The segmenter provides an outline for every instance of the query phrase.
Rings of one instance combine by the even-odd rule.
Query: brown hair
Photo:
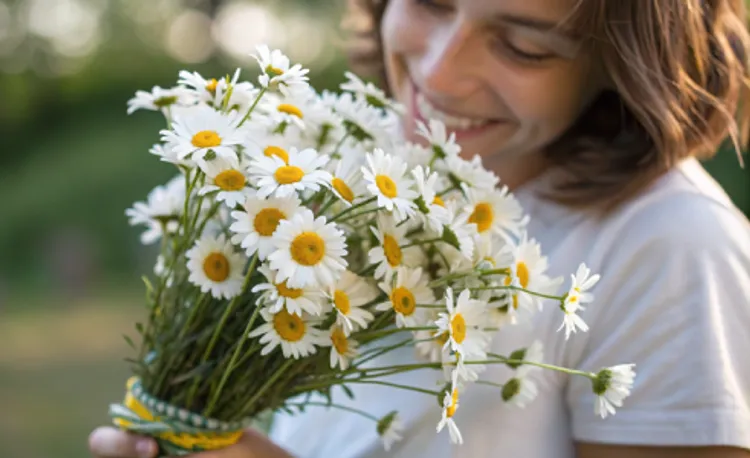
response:
[[[750,47],[750,38],[746,25],[744,0],[580,0],[565,26],[575,31],[601,58],[615,89],[601,94],[568,131],[546,148],[546,156],[559,173],[551,199],[572,206],[596,205],[610,209],[637,193],[659,176],[686,157],[708,158],[714,155],[724,140],[730,138],[738,152],[746,140],[750,121],[750,108],[744,100],[748,92],[748,69],[747,52]],[[358,38],[350,53],[353,66],[386,85],[379,26],[388,0],[351,0],[347,26]]]

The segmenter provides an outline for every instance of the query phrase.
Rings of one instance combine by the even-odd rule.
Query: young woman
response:
[[[532,218],[528,232],[542,244],[553,274],[567,273],[582,261],[603,276],[595,291],[597,300],[582,315],[592,329],[567,341],[556,331],[558,320],[555,309],[542,312],[529,327],[513,327],[499,337],[498,353],[520,348],[541,337],[547,362],[591,370],[623,362],[635,362],[638,375],[632,394],[615,416],[603,420],[593,415],[588,382],[548,371],[539,376],[540,396],[524,410],[506,407],[495,390],[468,390],[456,415],[466,444],[451,448],[447,436],[435,436],[436,399],[369,386],[356,392],[355,406],[377,413],[400,409],[405,425],[403,437],[390,454],[403,457],[637,458],[658,457],[750,458],[750,327],[750,225],[694,158],[711,156],[727,137],[738,145],[750,116],[747,101],[739,102],[747,88],[749,43],[743,0],[364,0],[359,3],[369,15],[373,48],[367,58],[381,69],[390,92],[408,107],[403,133],[410,136],[418,119],[439,118],[455,131],[465,154],[477,154],[512,188]],[[269,458],[286,456],[352,458],[386,456],[370,422],[332,411],[310,409],[305,416],[277,418],[270,441],[251,431],[231,449],[199,455],[204,458]],[[91,434],[91,450],[98,457],[151,456],[155,447],[151,441],[104,428]],[[425,385],[434,375],[426,371],[406,375],[409,382]]]

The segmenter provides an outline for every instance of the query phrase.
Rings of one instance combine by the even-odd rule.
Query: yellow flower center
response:
[[[448,332],[442,332],[438,334],[436,331],[433,331],[433,336],[435,337],[436,341],[441,347],[445,345],[449,338],[450,337]]]
[[[482,233],[491,228],[494,218],[493,210],[491,205],[483,202],[476,205],[473,212],[470,216],[468,220],[469,223],[475,223],[477,226],[478,232]]]
[[[441,197],[437,195],[434,198],[432,203],[441,207],[445,207],[445,203]]]
[[[268,157],[276,156],[284,161],[284,163],[288,164],[289,159],[287,151],[282,148],[278,146],[269,146],[264,149],[264,155]]]
[[[383,245],[384,251],[387,261],[391,267],[395,267],[401,264],[402,260],[402,251],[398,243],[394,237],[388,234],[384,235]]]
[[[303,320],[298,316],[290,313],[283,309],[273,316],[273,325],[275,330],[282,339],[289,342],[296,342],[300,340],[304,337],[306,330],[306,326]]]
[[[191,142],[195,147],[200,148],[206,148],[215,147],[221,145],[222,140],[216,131],[209,130],[205,130],[197,133],[193,136]]]
[[[461,344],[464,340],[466,336],[466,323],[464,318],[461,313],[456,313],[453,317],[450,322],[451,334],[453,338],[456,343]]]
[[[344,292],[340,290],[335,290],[333,299],[334,305],[338,311],[345,315],[349,314],[351,307],[350,301],[348,295]]]
[[[268,65],[266,68],[266,73],[270,73],[276,76],[279,76],[284,74],[283,70],[277,67],[273,67],[272,65]]]
[[[218,81],[214,78],[210,79],[205,87],[206,90],[214,95],[217,88]]]
[[[230,169],[220,172],[214,179],[215,185],[225,191],[238,191],[244,188],[246,181],[244,174],[237,170]]]
[[[295,299],[300,297],[303,293],[303,289],[287,288],[286,281],[283,282],[275,285],[278,293],[282,297]]]
[[[391,302],[395,311],[405,316],[410,316],[416,311],[416,303],[415,298],[411,291],[404,287],[398,287],[393,290],[391,294]]]
[[[454,388],[452,392],[451,402],[449,406],[447,407],[446,412],[446,416],[449,418],[453,417],[458,407],[458,390]]]
[[[297,106],[290,104],[281,104],[277,106],[277,111],[284,113],[303,119],[303,114],[301,110]]]
[[[332,343],[338,354],[342,355],[346,355],[349,350],[349,344],[348,340],[341,327],[335,327],[332,332],[330,336]]]
[[[529,283],[530,279],[530,273],[527,265],[523,262],[518,262],[516,268],[516,274],[518,278],[521,285],[524,289],[528,288]]]
[[[570,295],[568,296],[568,300],[570,303],[574,303],[578,302],[579,296],[576,294],[572,295]]]
[[[210,254],[204,259],[203,266],[203,270],[206,276],[213,282],[223,282],[229,277],[230,271],[230,265],[228,260],[224,254],[219,252],[215,252]]]
[[[325,242],[316,232],[303,232],[292,241],[290,247],[290,253],[293,260],[302,265],[307,266],[312,266],[318,264],[323,258],[325,254]]]
[[[398,191],[396,183],[389,177],[385,175],[377,175],[375,178],[376,185],[380,191],[383,195],[389,198],[394,198],[398,196]]]
[[[287,165],[280,167],[275,171],[274,176],[277,182],[282,185],[295,183],[301,181],[305,174],[303,170],[296,166],[292,166]]]
[[[255,231],[262,236],[269,237],[275,232],[281,220],[286,219],[286,215],[277,208],[265,208],[258,212],[254,219],[253,223]]]
[[[334,177],[331,183],[333,187],[343,199],[350,203],[354,200],[354,194],[347,184],[341,179],[337,177]]]

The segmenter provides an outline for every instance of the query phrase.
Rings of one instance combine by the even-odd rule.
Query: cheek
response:
[[[506,80],[504,87],[498,89],[501,94],[507,94],[504,99],[517,121],[520,127],[531,130],[548,138],[557,136],[573,124],[586,104],[588,99],[586,78],[581,74],[570,68],[541,72],[521,78]]]

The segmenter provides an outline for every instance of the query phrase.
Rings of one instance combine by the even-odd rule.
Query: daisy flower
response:
[[[507,187],[489,190],[476,190],[464,186],[464,190],[468,200],[467,211],[469,215],[468,222],[475,225],[478,233],[483,236],[494,234],[508,239],[512,236],[518,237],[529,219],[524,216],[522,207],[513,195],[509,193]]]
[[[149,194],[146,202],[135,202],[132,207],[124,212],[128,216],[130,225],[144,225],[148,228],[141,236],[141,242],[146,246],[159,240],[165,233],[174,234],[179,230],[179,221],[183,212],[186,192],[184,176],[178,175],[165,185],[155,187]]]
[[[634,364],[623,364],[601,370],[592,381],[593,392],[598,396],[595,405],[595,414],[605,418],[616,413],[615,407],[621,407],[625,398],[629,396],[635,379]]]
[[[408,165],[408,169],[413,169],[419,166],[423,166],[431,161],[432,154],[431,150],[421,145],[410,142],[395,144],[392,150],[392,154],[404,160]]]
[[[565,327],[565,338],[568,339],[571,333],[575,333],[579,329],[585,332],[589,329],[587,324],[576,313],[585,309],[583,305],[593,300],[593,294],[586,292],[595,285],[601,277],[597,274],[590,277],[590,269],[582,263],[579,266],[575,275],[571,275],[571,286],[564,299],[561,304],[561,309],[564,314],[563,322],[558,331]]]
[[[458,383],[465,382],[472,383],[478,380],[481,373],[486,370],[486,365],[482,364],[476,364],[476,362],[486,359],[484,355],[473,356],[467,359],[462,353],[454,353],[453,357],[453,361],[448,361],[446,357],[448,354],[444,353],[443,367],[445,378],[452,381],[454,374]],[[472,362],[472,364],[465,364],[468,362]]]
[[[362,307],[372,301],[378,296],[379,292],[364,279],[349,271],[345,270],[336,284],[329,287],[328,296],[337,315],[336,321],[337,325],[341,326],[347,335],[359,329],[365,329],[374,318],[374,314]]]
[[[261,356],[267,355],[280,345],[284,357],[297,359],[315,354],[318,346],[326,345],[326,338],[324,332],[314,327],[314,323],[310,320],[295,314],[289,313],[286,309],[282,309],[275,314],[266,309],[262,309],[260,313],[265,323],[249,333],[248,337],[252,338],[260,336],[259,342],[264,345],[261,351]]]
[[[445,349],[450,337],[448,332],[441,330],[420,330],[414,332],[415,344],[416,352],[430,362],[441,362],[446,351]],[[433,323],[439,318],[437,310],[430,309],[425,312],[427,319],[427,323]]]
[[[190,274],[187,280],[199,287],[202,292],[211,292],[212,297],[229,299],[241,293],[243,284],[243,268],[247,259],[241,254],[235,252],[232,244],[221,235],[219,237],[205,236],[201,237],[190,250],[186,251],[187,265]]]
[[[464,184],[470,188],[479,190],[488,191],[494,190],[499,182],[497,175],[483,167],[481,160],[481,156],[476,155],[470,160],[465,160],[460,157],[450,157],[446,159],[446,169],[452,181]]]
[[[440,313],[438,319],[435,323],[441,331],[448,333],[449,339],[445,344],[445,348],[450,348],[454,351],[469,357],[483,357],[489,338],[488,334],[482,329],[486,321],[483,304],[479,301],[472,299],[468,289],[463,290],[455,303],[452,288],[447,288],[445,294],[445,300],[447,308],[447,313]]]
[[[455,133],[451,132],[449,136],[444,123],[432,118],[429,122],[429,127],[419,120],[417,133],[425,139],[430,144],[434,155],[439,159],[446,159],[452,157],[457,157],[461,151],[461,147],[456,142],[455,137]]]
[[[270,268],[278,272],[276,281],[286,281],[288,286],[292,288],[299,288],[315,285],[323,287],[327,287],[337,282],[348,263],[343,258],[347,254],[346,243],[343,232],[333,223],[327,223],[325,217],[316,218],[310,209],[303,209],[288,220],[282,220],[272,238],[276,250],[267,257],[270,262]]]
[[[356,159],[345,156],[336,165],[331,182],[331,189],[337,197],[343,201],[345,205],[350,206],[356,199],[364,194],[364,187],[359,163]]]
[[[175,115],[172,130],[161,130],[162,141],[167,142],[181,160],[187,158],[197,161],[203,160],[210,151],[219,156],[236,163],[237,159],[236,147],[244,142],[245,133],[237,127],[240,121],[236,113],[224,114],[204,105],[199,105],[191,109],[182,111]]]
[[[531,363],[543,363],[543,346],[540,340],[535,340],[529,347],[514,351],[508,358],[515,361],[523,361]],[[530,364],[516,363],[510,363],[509,366],[516,370],[516,374],[520,377],[524,377],[533,372],[541,370],[538,366]]]
[[[517,245],[507,245],[503,250],[509,253],[508,258],[512,258],[512,262],[509,267],[510,273],[503,282],[505,286],[510,286],[514,288],[520,288],[542,294],[555,294],[562,281],[561,277],[550,279],[545,273],[548,267],[547,257],[541,255],[541,247],[534,239],[528,240],[525,232]],[[514,314],[520,310],[530,312],[536,309],[541,310],[542,304],[542,298],[525,292],[511,289],[508,293],[509,312]]]
[[[315,288],[289,288],[285,281],[278,282],[276,273],[270,269],[264,264],[258,270],[264,275],[268,282],[258,284],[252,288],[252,293],[262,292],[260,299],[267,307],[270,313],[276,313],[285,308],[289,313],[302,316],[305,313],[312,315],[318,316],[322,314],[323,310],[321,303],[323,299],[321,292]]]
[[[248,185],[247,178],[241,166],[236,165],[237,162],[227,160],[221,157],[217,157],[210,161],[200,161],[199,165],[206,176],[206,184],[198,190],[198,195],[203,196],[210,193],[216,193],[216,201],[224,202],[230,209],[245,202],[247,198],[251,196],[253,192]]]
[[[229,77],[215,79],[217,78],[206,79],[197,72],[190,72],[183,70],[179,72],[179,84],[186,87],[198,100],[216,109],[222,109],[225,102],[229,112],[235,110],[244,115],[247,111],[258,94],[259,90],[248,82],[238,82],[240,70],[238,67],[230,80]],[[225,100],[229,92],[229,100]]]
[[[252,124],[248,127],[249,131],[248,136],[245,146],[245,154],[250,160],[265,157],[277,157],[286,163],[289,163],[289,150],[300,145],[302,141],[298,134],[293,132],[289,132],[282,134],[271,132],[270,133],[265,125]]]
[[[368,255],[369,263],[377,265],[374,275],[375,279],[389,279],[393,272],[398,268],[402,266],[410,267],[415,265],[418,255],[417,253],[418,247],[410,247],[402,249],[401,246],[406,245],[409,241],[406,237],[407,228],[403,225],[399,227],[389,215],[379,214],[377,220],[377,228],[371,227],[373,233],[377,239],[378,244],[369,250]]]
[[[338,325],[333,325],[328,334],[329,342],[326,344],[331,346],[330,357],[330,367],[335,369],[338,365],[344,371],[349,367],[351,360],[357,356],[358,342],[348,337],[347,334],[342,327]]]
[[[459,394],[457,382],[457,375],[454,374],[450,389],[446,394],[443,400],[443,407],[442,418],[437,426],[437,432],[439,433],[443,428],[447,426],[449,431],[451,442],[455,444],[461,444],[463,441],[461,434],[453,418],[454,415],[459,406]]]
[[[197,165],[194,161],[187,159],[181,160],[171,147],[167,145],[158,144],[154,144],[149,151],[149,153],[159,157],[162,162],[166,162],[171,163],[177,166],[182,166],[192,169]]]
[[[346,129],[348,134],[359,142],[366,142],[370,141],[376,144],[388,138],[390,134],[388,118],[384,117],[382,110],[376,108],[368,104],[365,100],[356,98],[350,93],[342,93],[336,98],[334,108],[335,112],[343,119],[343,124]]]
[[[411,201],[419,195],[411,189],[412,181],[405,174],[407,166],[405,162],[397,157],[385,154],[382,149],[376,148],[372,154],[367,154],[367,167],[362,166],[362,172],[367,184],[367,188],[377,199],[377,205],[393,212],[396,218],[400,221],[414,214],[416,205]]]
[[[292,95],[285,97],[271,94],[265,97],[258,106],[259,111],[266,117],[265,123],[275,132],[285,134],[289,131],[288,126],[295,126],[298,131],[304,131],[307,125],[311,107],[311,94],[306,92]]]
[[[508,402],[521,408],[524,408],[535,399],[538,394],[538,389],[535,382],[528,377],[515,377],[508,380],[503,386],[501,393],[503,401]]]
[[[389,452],[394,443],[402,440],[403,429],[403,425],[397,411],[393,411],[380,419],[377,424],[377,432],[381,439],[386,452]]]
[[[299,64],[291,65],[289,58],[277,49],[271,50],[265,45],[258,45],[256,49],[257,54],[252,55],[257,61],[262,73],[257,79],[262,87],[272,89],[277,89],[283,94],[288,94],[293,91],[300,90],[308,87],[308,76],[309,70],[304,68]]]
[[[469,219],[469,214],[461,209],[458,202],[454,200],[449,200],[445,205],[445,222],[442,233],[442,239],[453,247],[457,249],[466,260],[472,259],[475,245],[475,241],[476,229],[474,224],[470,224]]]
[[[433,304],[435,300],[432,290],[428,285],[428,278],[423,273],[422,268],[410,269],[401,266],[396,272],[395,281],[392,285],[390,281],[380,283],[379,287],[388,295],[388,300],[376,306],[376,310],[383,311],[393,309],[396,314],[396,323],[398,327],[412,327],[418,324],[417,304]]]
[[[418,210],[417,215],[425,226],[442,235],[443,226],[447,221],[448,213],[444,202],[441,197],[436,194],[436,187],[439,177],[438,173],[434,172],[430,173],[430,169],[420,165],[412,170],[412,175],[416,184],[418,195],[416,202]]]
[[[181,87],[169,88],[162,88],[158,86],[154,86],[150,92],[140,90],[136,92],[135,97],[131,99],[127,102],[128,107],[127,114],[131,114],[138,110],[160,111],[166,115],[169,113],[169,109],[173,106],[187,106],[191,105],[195,102],[190,93]]]
[[[309,148],[299,151],[295,148],[291,148],[287,153],[288,157],[287,163],[277,155],[258,157],[251,160],[249,170],[250,175],[258,188],[257,194],[261,199],[272,195],[276,197],[287,197],[306,190],[315,191],[319,190],[321,185],[329,185],[331,181],[331,174],[322,169],[329,160],[327,156],[320,155],[313,149]]]
[[[248,257],[253,256],[257,250],[260,260],[265,260],[274,249],[272,236],[278,227],[280,222],[290,218],[298,212],[301,204],[298,198],[294,195],[287,198],[260,198],[256,196],[251,196],[246,199],[243,210],[230,212],[234,221],[228,229],[233,233],[232,242],[244,248]]]
[[[353,93],[357,97],[365,100],[370,105],[376,108],[393,110],[397,113],[402,114],[406,111],[404,106],[388,98],[385,92],[370,82],[364,82],[358,76],[351,72],[347,71],[345,75],[348,80],[340,85],[341,90]]]

